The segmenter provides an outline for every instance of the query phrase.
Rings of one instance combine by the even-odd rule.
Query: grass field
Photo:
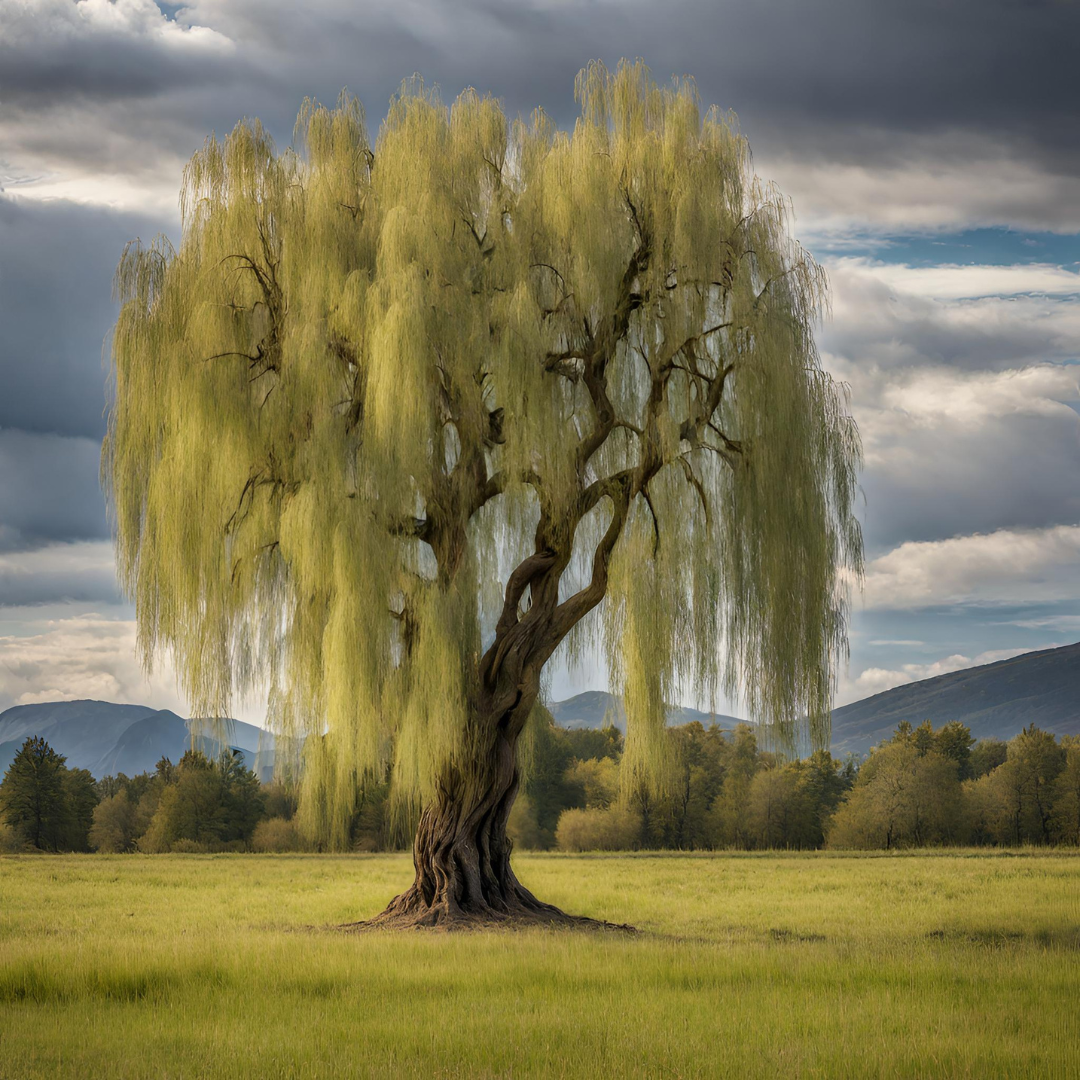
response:
[[[0,859],[0,1077],[259,1077],[423,1076],[427,1077],[1080,1076],[1080,854],[938,852],[902,855],[521,856],[517,873],[540,896],[576,912],[637,924],[639,935],[540,932],[345,936],[326,927],[376,913],[412,876],[405,856],[124,856],[12,857]]]

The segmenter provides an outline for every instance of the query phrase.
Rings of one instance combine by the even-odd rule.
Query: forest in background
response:
[[[752,727],[744,724],[729,731],[695,722],[669,729],[667,762],[659,796],[644,788],[625,790],[620,772],[624,740],[617,728],[567,730],[545,720],[536,725],[525,756],[525,778],[508,829],[518,849],[551,850],[885,849],[942,845],[1080,844],[1080,736],[1057,737],[1031,724],[1011,740],[973,739],[967,726],[954,721],[937,728],[904,722],[864,760],[839,760],[823,750],[793,761],[761,747]],[[330,850],[327,837],[297,811],[296,788],[283,783],[261,784],[237,752],[214,760],[191,750],[176,764],[162,758],[154,772],[95,780],[86,769],[72,769],[41,737],[26,740],[0,784],[0,851],[202,852]],[[415,821],[392,803],[388,782],[359,787],[348,833],[348,849],[371,852],[407,849]]]

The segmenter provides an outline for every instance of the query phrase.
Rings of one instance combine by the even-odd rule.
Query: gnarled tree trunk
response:
[[[392,926],[448,926],[512,920],[555,922],[568,920],[559,910],[539,901],[519,883],[509,863],[512,845],[505,828],[520,783],[516,760],[516,735],[497,727],[479,754],[474,750],[465,762],[447,772],[434,802],[423,811],[414,842],[415,881],[410,888],[394,900],[372,924]]]
[[[423,811],[414,841],[413,854],[415,877],[413,884],[374,919],[348,926],[357,929],[430,927],[448,929],[517,924],[554,925],[604,929],[633,929],[566,913],[538,899],[518,881],[510,862],[512,843],[507,834],[507,823],[520,783],[516,751],[517,741],[536,696],[531,693],[526,701],[519,692],[515,707],[502,715],[478,709],[469,728],[469,746],[456,766],[447,769],[434,802]]]
[[[568,561],[569,543],[560,555],[538,539],[538,551],[524,560],[509,577],[503,611],[493,641],[478,665],[477,694],[459,758],[443,774],[434,802],[424,810],[414,842],[415,883],[374,920],[350,925],[357,928],[460,927],[509,923],[562,925],[629,930],[633,928],[570,915],[537,899],[518,881],[510,865],[512,843],[505,830],[518,789],[517,743],[539,694],[540,670],[569,629],[601,600],[606,582],[607,560],[619,530],[613,523],[598,550],[592,584],[560,606],[558,599],[558,580]],[[525,588],[531,589],[531,607],[523,616],[518,609]],[[625,505],[614,515],[620,525]]]

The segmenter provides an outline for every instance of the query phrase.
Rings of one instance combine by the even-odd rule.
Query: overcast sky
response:
[[[542,105],[564,126],[574,121],[573,78],[587,60],[644,56],[658,78],[692,73],[706,102],[735,110],[753,146],[757,170],[793,198],[798,235],[830,271],[834,312],[820,339],[826,366],[848,383],[867,452],[863,482],[868,571],[853,613],[850,669],[841,680],[838,704],[914,679],[1080,638],[1080,87],[1074,74],[1080,7],[1076,0],[618,0],[527,2],[512,0],[399,0],[395,4],[332,0],[199,0],[186,6],[139,0],[0,0],[0,705],[89,696],[186,710],[167,669],[145,682],[133,656],[133,613],[116,591],[108,526],[98,481],[113,270],[126,240],[163,231],[178,240],[177,196],[183,163],[213,129],[224,134],[243,116],[259,116],[284,146],[303,97],[333,101],[344,86],[362,98],[374,129],[401,79],[418,70],[450,99],[467,85],[498,95],[512,115]],[[602,671],[555,672],[553,697],[605,684]],[[258,723],[258,702],[238,712]]]

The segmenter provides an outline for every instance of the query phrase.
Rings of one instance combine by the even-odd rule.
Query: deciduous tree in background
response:
[[[64,845],[68,850],[83,851],[89,850],[89,834],[93,824],[95,810],[99,800],[93,775],[86,769],[77,769],[67,768],[63,777],[64,797],[67,808],[68,822]]]
[[[105,853],[118,853],[132,850],[139,834],[137,830],[137,807],[124,790],[105,796],[94,810],[92,826],[89,831],[89,842],[95,851]]]
[[[1062,841],[1076,845],[1080,843],[1080,736],[1065,736],[1061,742],[1064,760],[1062,768],[1055,781],[1055,794],[1054,813],[1058,836]]]
[[[496,101],[465,91],[449,109],[417,81],[397,96],[373,145],[356,102],[302,109],[296,151],[277,152],[258,123],[244,123],[194,156],[184,176],[182,244],[128,247],[116,277],[123,306],[114,337],[115,393],[103,463],[116,521],[121,579],[136,601],[144,655],[171,648],[196,712],[226,716],[234,695],[270,682],[273,726],[285,733],[327,732],[308,743],[302,816],[330,835],[349,819],[360,783],[390,773],[397,804],[424,807],[414,845],[415,881],[382,918],[403,925],[482,917],[561,918],[516,881],[505,826],[518,788],[517,745],[538,697],[542,669],[557,648],[601,644],[626,705],[628,730],[621,775],[629,791],[649,786],[664,751],[664,700],[689,683],[707,698],[722,686],[789,743],[804,720],[825,741],[834,661],[845,645],[843,572],[859,570],[862,544],[852,510],[859,440],[840,391],[818,364],[813,331],[826,295],[822,270],[788,235],[785,200],[753,176],[747,144],[727,115],[701,110],[691,81],[658,87],[642,64],[593,65],[578,76],[579,121],[565,134],[542,113],[510,124]]]
[[[902,722],[891,740],[873,749],[868,759],[861,767],[852,791],[836,812],[829,829],[829,845],[835,847],[876,847],[921,846],[940,843],[954,838],[959,830],[961,792],[956,761],[943,755],[919,733],[925,728],[913,729],[910,724]]]
[[[258,823],[264,815],[264,801],[256,776],[244,767],[241,754],[228,753],[214,761],[197,751],[187,751],[173,772],[163,770],[159,762],[159,776],[168,777],[171,772],[173,779],[165,780],[155,812],[146,832],[139,842],[140,849],[152,852],[176,850],[208,850],[233,847],[240,851],[248,844]]]

